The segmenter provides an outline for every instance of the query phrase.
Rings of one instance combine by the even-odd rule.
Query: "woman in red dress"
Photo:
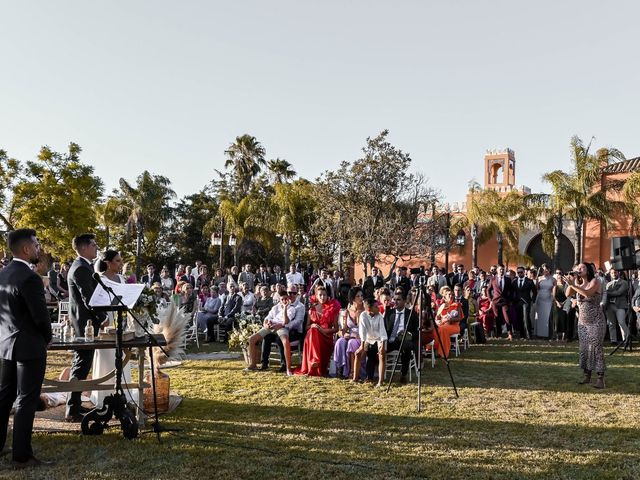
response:
[[[488,287],[483,284],[481,291],[481,295],[478,299],[478,310],[477,317],[478,321],[482,323],[486,337],[488,338],[493,330],[495,317],[493,312],[492,301],[488,294]]]
[[[460,332],[460,328],[459,323],[463,316],[462,308],[460,304],[454,301],[452,290],[447,286],[443,286],[440,291],[443,298],[443,303],[439,306],[435,319],[438,326],[439,339],[435,343],[436,350],[439,355],[444,358],[445,354],[448,356],[451,346],[451,340],[450,336]]]
[[[335,300],[329,300],[326,289],[322,286],[317,286],[315,292],[316,302],[311,304],[308,317],[307,330],[304,343],[302,365],[293,373],[312,376],[326,376],[331,355],[333,351],[333,338],[338,329],[338,317],[340,310],[340,304]]]

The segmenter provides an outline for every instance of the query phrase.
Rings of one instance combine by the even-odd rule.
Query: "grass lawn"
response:
[[[169,370],[173,388],[185,398],[175,413],[162,419],[163,425],[182,429],[179,433],[166,434],[161,444],[150,434],[129,442],[116,430],[94,438],[75,434],[35,434],[34,444],[39,456],[58,460],[57,468],[16,473],[8,471],[7,459],[0,461],[0,478],[151,478],[174,479],[245,478],[343,478],[352,477],[387,478],[640,479],[640,375],[638,371],[640,352],[607,357],[607,388],[602,391],[576,384],[582,375],[577,366],[577,344],[499,341],[472,347],[451,362],[461,398],[455,399],[445,365],[440,361],[433,370],[429,364],[423,371],[423,411],[416,414],[416,384],[394,385],[390,393],[367,386],[334,379],[287,377],[274,372],[244,372],[241,360],[190,361]]]

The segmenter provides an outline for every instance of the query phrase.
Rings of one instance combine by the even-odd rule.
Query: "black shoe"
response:
[[[264,364],[260,366],[260,370],[263,371],[265,371],[269,369],[269,366]]]
[[[0,458],[1,458],[8,454],[12,452],[12,448],[10,447],[4,447],[0,452]]]
[[[64,421],[68,423],[81,423],[84,417],[83,415],[76,413],[72,413],[74,414],[69,414],[64,417]]]
[[[400,383],[403,384],[407,384],[408,382],[407,375],[402,375],[400,378]]]
[[[55,465],[55,461],[48,461],[40,460],[32,456],[27,461],[21,462],[13,460],[12,465],[14,469],[19,470],[32,467],[49,467]]]
[[[82,415],[86,415],[88,413],[93,410],[93,408],[89,408],[82,406],[80,406],[77,411],[78,413]]]
[[[283,373],[287,371],[287,369],[286,365],[281,365],[278,371],[281,373]]]

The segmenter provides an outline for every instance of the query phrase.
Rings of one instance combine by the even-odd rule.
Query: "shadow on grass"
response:
[[[418,416],[400,416],[384,414],[366,414],[292,407],[275,407],[251,406],[201,399],[187,399],[184,404],[180,424],[185,430],[179,438],[195,447],[206,444],[219,455],[243,459],[237,465],[237,475],[250,474],[250,464],[274,475],[294,467],[293,476],[310,468],[328,475],[359,473],[387,478],[590,478],[596,472],[600,478],[615,478],[637,472],[628,465],[640,465],[636,429],[626,428],[527,425],[525,430],[510,422],[485,420],[459,421]],[[603,445],[609,445],[615,437],[615,449],[603,450]],[[202,412],[212,412],[206,420]]]

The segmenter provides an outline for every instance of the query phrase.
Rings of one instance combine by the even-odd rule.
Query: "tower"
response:
[[[484,157],[484,188],[491,189],[503,193],[509,192],[515,188],[515,152],[508,148],[504,150],[488,150]]]

